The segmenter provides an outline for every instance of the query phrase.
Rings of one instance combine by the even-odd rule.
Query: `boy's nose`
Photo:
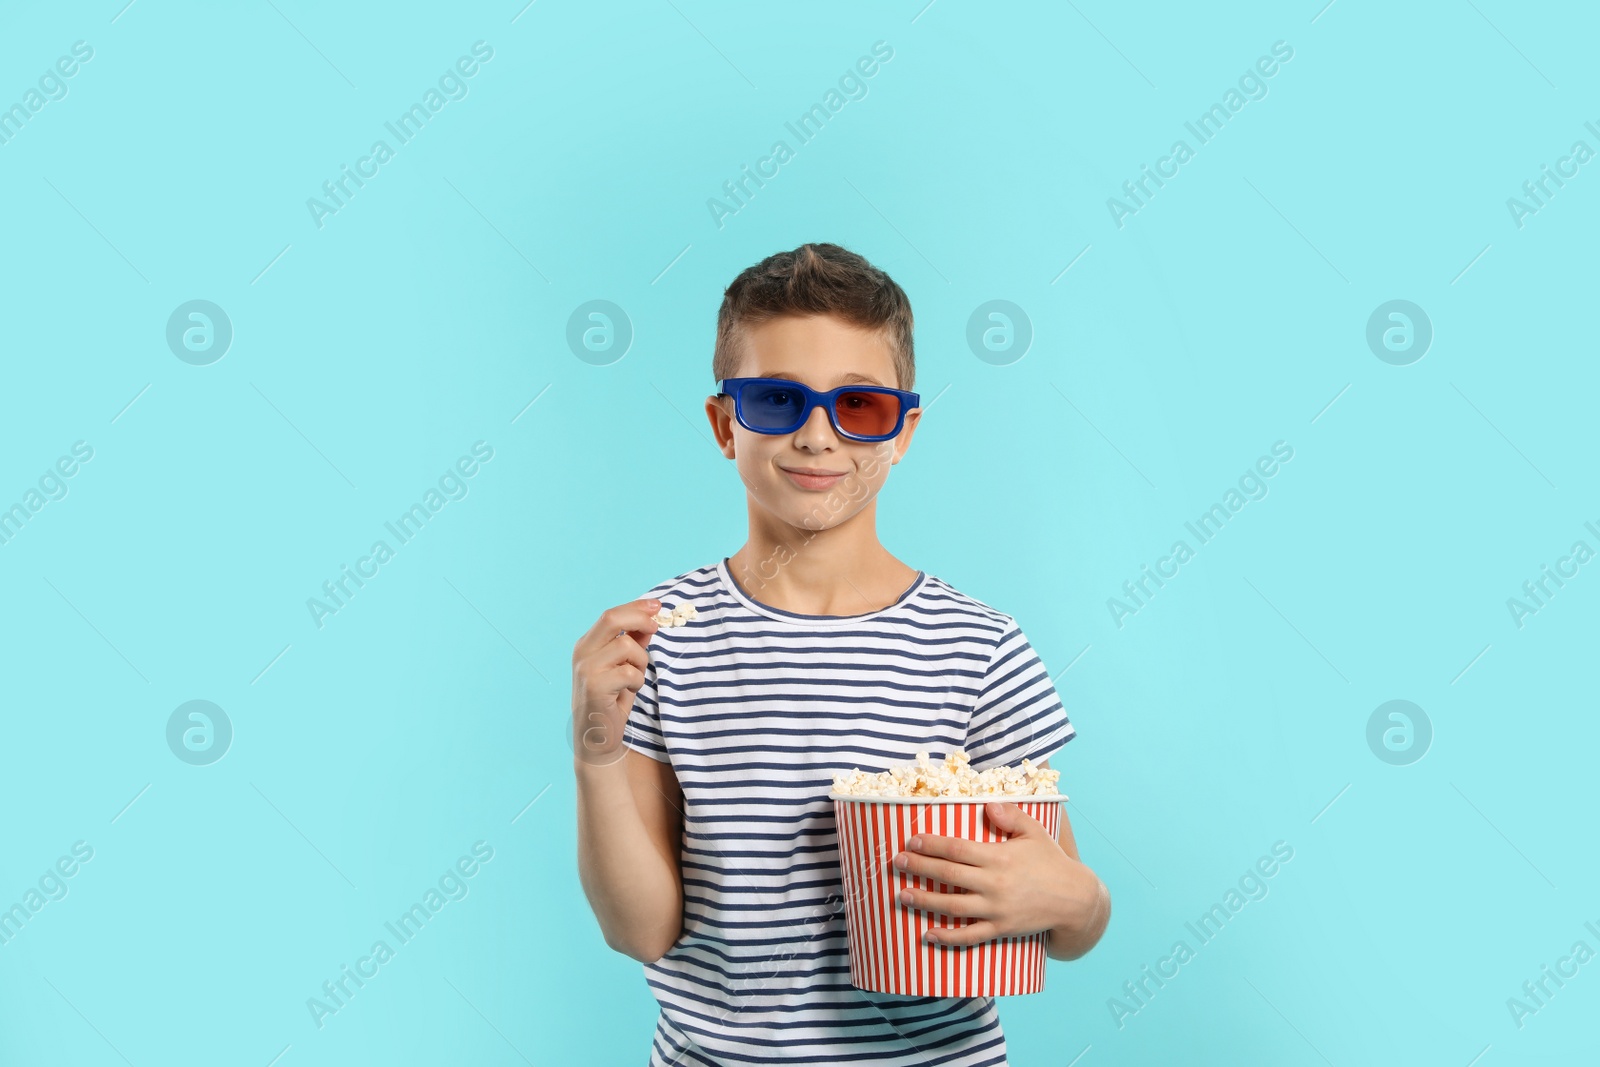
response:
[[[827,413],[821,406],[813,409],[807,420],[795,433],[801,444],[808,443],[826,444],[838,439]]]

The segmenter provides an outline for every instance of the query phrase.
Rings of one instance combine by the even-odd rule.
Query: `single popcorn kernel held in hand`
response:
[[[698,618],[697,609],[691,604],[685,604],[669,610],[664,607],[656,614],[655,618],[658,624],[664,627],[674,627],[682,625],[687,621]]]
[[[914,763],[874,773],[854,769],[834,774],[834,792],[841,795],[899,797],[1000,797],[1046,795],[1056,794],[1060,770],[1039,768],[1026,758],[1018,766],[992,768],[979,772],[970,767],[968,753],[958,749],[948,753],[940,763],[932,763],[927,752],[917,752]]]

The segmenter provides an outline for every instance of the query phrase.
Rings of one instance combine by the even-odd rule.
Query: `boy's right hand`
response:
[[[648,661],[646,646],[659,625],[654,616],[661,606],[658,599],[641,599],[607,609],[575,645],[573,656],[573,745],[575,757],[587,763],[604,765],[621,759],[623,729],[636,692],[643,684]]]

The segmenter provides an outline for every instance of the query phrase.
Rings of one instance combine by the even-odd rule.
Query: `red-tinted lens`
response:
[[[839,427],[845,432],[866,436],[883,436],[893,432],[900,415],[900,399],[890,394],[862,391],[851,391],[840,394],[835,400],[835,411]]]

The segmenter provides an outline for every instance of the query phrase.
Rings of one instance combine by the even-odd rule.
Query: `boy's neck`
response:
[[[820,531],[797,529],[752,509],[749,540],[728,560],[729,571],[745,593],[763,605],[790,612],[813,615],[859,615],[877,611],[896,602],[915,580],[917,572],[887,551],[877,539],[873,521],[876,502],[838,527]]]

